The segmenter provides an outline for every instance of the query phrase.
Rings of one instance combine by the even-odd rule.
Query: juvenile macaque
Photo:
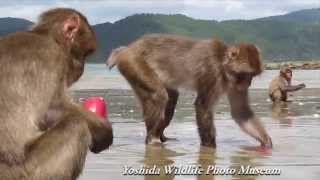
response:
[[[86,57],[96,49],[96,40],[94,32],[83,15],[76,11],[71,9],[58,8],[47,11],[41,15],[37,24],[29,31],[13,33],[0,39],[0,149],[0,180],[75,180],[82,171],[87,152],[90,147],[91,152],[97,153],[107,148],[112,144],[113,136],[111,124],[101,119],[94,114],[71,101],[66,92],[68,87],[80,78],[83,72]]]
[[[227,46],[221,41],[212,39],[204,40],[197,40],[185,37],[173,35],[150,34],[152,35],[146,35],[124,48],[113,50],[107,62],[110,67],[116,64],[120,72],[128,81],[142,104],[143,114],[147,132],[146,143],[159,143],[168,140],[164,135],[164,130],[169,124],[172,118],[179,94],[177,89],[182,88],[190,89],[197,92],[197,97],[195,101],[196,117],[202,146],[207,146],[216,147],[215,132],[215,128],[213,122],[213,117],[214,107],[220,97],[226,93],[230,103],[232,116],[244,131],[259,141],[262,146],[272,146],[271,139],[249,106],[248,91],[252,78],[261,73],[263,69],[260,59],[258,50],[254,45],[243,43]]]
[[[291,92],[299,90],[306,87],[304,83],[297,85],[291,85],[292,75],[292,71],[290,67],[288,66],[282,66],[280,70],[280,74],[272,79],[272,80],[269,87],[269,93],[270,99],[274,102],[285,101],[283,102],[287,101],[288,96],[288,92]]]

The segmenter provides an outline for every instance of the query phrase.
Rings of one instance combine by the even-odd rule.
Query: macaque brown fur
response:
[[[264,146],[272,146],[271,139],[252,111],[249,105],[248,94],[248,88],[253,77],[261,73],[263,69],[258,50],[254,45],[243,43],[228,46],[216,39],[198,40],[176,35],[156,34],[150,34],[142,37],[128,46],[113,50],[107,62],[110,67],[116,65],[121,73],[128,81],[141,102],[143,111],[143,115],[147,131],[146,143],[159,143],[168,140],[164,135],[164,131],[172,119],[179,94],[178,91],[181,88],[192,90],[197,92],[197,96],[194,104],[195,106],[198,129],[202,145],[216,147],[215,133],[215,127],[213,123],[214,107],[220,97],[226,92],[231,106],[231,113],[233,117],[243,130],[259,141]]]
[[[269,88],[269,93],[270,99],[274,102],[281,102],[279,101],[285,102],[287,101],[288,95],[289,92],[293,92],[301,89],[305,87],[305,84],[293,85],[291,84],[292,76],[292,71],[290,67],[288,66],[282,66],[280,70],[280,72],[278,76],[274,77],[270,83]]]
[[[86,57],[96,49],[96,40],[94,32],[83,15],[76,11],[71,9],[58,8],[47,11],[40,16],[39,21],[30,31],[19,32],[0,38],[0,145],[0,180],[75,180],[82,171],[87,152],[90,147],[91,152],[97,153],[107,148],[112,144],[113,138],[111,123],[101,119],[91,112],[72,102],[67,93],[67,88],[79,79],[83,72]]]

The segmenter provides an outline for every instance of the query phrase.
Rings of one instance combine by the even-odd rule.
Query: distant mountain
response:
[[[277,16],[273,16],[257,19],[258,20],[267,20],[280,21],[284,21],[301,22],[311,22],[320,23],[320,8],[316,8],[318,9],[314,9],[302,10],[294,12],[284,15]]]
[[[297,60],[320,60],[320,9],[310,9],[293,12],[284,15],[268,17],[251,20],[232,20],[219,22],[212,20],[201,20],[195,19],[179,14],[173,15],[151,14],[139,14],[127,17],[114,23],[106,23],[94,25],[93,27],[96,33],[98,41],[98,51],[90,58],[92,62],[96,62],[103,63],[112,49],[122,45],[126,45],[135,40],[144,34],[149,33],[172,33],[190,36],[196,38],[205,38],[218,37],[229,43],[243,41],[255,43],[262,51],[264,59],[270,61]],[[24,22],[27,23],[7,21],[10,27],[16,23],[20,25],[15,29],[20,29],[29,26],[31,22]],[[3,19],[0,18],[0,36],[13,31],[3,31],[2,28],[7,26],[1,23]]]
[[[101,48],[92,59],[102,63],[105,60],[111,49],[122,45],[126,45],[146,33],[172,33],[185,35],[197,38],[204,38],[217,37],[222,39],[229,43],[243,41],[248,41],[256,44],[262,50],[264,59],[271,61],[294,60],[305,60],[320,59],[320,9],[312,9],[293,12],[285,15],[262,18],[251,20],[233,20],[219,22],[212,20],[198,20],[182,15],[140,14],[131,16],[111,24],[110,23],[97,25],[94,27],[97,33],[99,44]]]
[[[6,34],[17,31],[24,30],[28,29],[33,23],[29,21],[24,19],[13,18],[7,17],[9,18],[0,18],[0,36],[6,35]]]

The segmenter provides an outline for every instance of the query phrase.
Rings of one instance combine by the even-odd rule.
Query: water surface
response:
[[[174,179],[178,180],[189,179],[283,179],[289,180],[296,179],[320,179],[320,148],[319,144],[320,138],[320,101],[318,89],[305,89],[291,97],[294,101],[286,105],[277,106],[273,107],[267,99],[267,90],[251,90],[251,105],[256,113],[260,117],[273,140],[274,147],[272,152],[259,152],[247,149],[247,146],[254,147],[258,145],[256,141],[242,132],[231,118],[228,105],[224,98],[220,101],[215,114],[215,123],[217,130],[217,149],[205,148],[200,148],[195,120],[193,106],[194,95],[185,92],[181,97],[173,120],[166,132],[169,137],[177,138],[177,141],[170,141],[161,146],[145,146],[144,142],[145,132],[144,123],[141,119],[141,111],[131,91],[123,90],[105,90],[75,91],[74,95],[76,99],[93,95],[104,96],[108,102],[109,117],[113,125],[115,138],[114,143],[110,149],[97,155],[89,154],[81,180],[100,180],[116,178],[117,180],[134,179],[140,180],[145,179],[151,180],[162,179]],[[239,169],[243,166],[250,165],[251,167],[281,169],[281,176],[269,176],[209,175],[197,176],[193,175],[179,176],[124,176],[124,166],[130,166],[138,169],[142,166],[151,167],[155,165],[160,168],[169,165],[183,166],[192,165],[199,165],[204,168],[213,165],[222,169],[231,168]]]
[[[85,73],[81,78],[72,88],[73,90],[84,89],[131,89],[127,83],[124,78],[120,75],[116,68],[115,68],[110,71],[107,69],[106,65],[102,64],[88,64],[85,68]],[[293,70],[293,83],[304,82],[308,88],[320,88],[320,70]],[[254,89],[266,89],[272,78],[280,72],[277,70],[265,70],[262,74],[254,79],[251,88]]]

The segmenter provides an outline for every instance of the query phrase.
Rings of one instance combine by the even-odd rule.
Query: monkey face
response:
[[[289,81],[292,79],[292,71],[290,67],[286,66],[284,68],[283,66],[280,70],[280,75],[282,76]]]
[[[227,78],[229,82],[229,86],[230,88],[234,88],[238,90],[239,91],[247,90],[250,86],[252,81],[253,76],[251,74],[247,73],[236,73],[228,74],[227,72]]]
[[[62,8],[58,8],[47,11],[40,16],[39,21],[36,25],[32,30],[33,32],[41,34],[45,34],[53,37],[60,46],[64,49],[70,54],[72,58],[80,62],[84,62],[86,57],[94,52],[96,48],[97,44],[95,35],[93,30],[89,24],[85,16],[75,10]]]
[[[80,61],[83,61],[96,50],[97,43],[95,34],[91,27],[89,26],[85,19],[81,20],[83,21],[80,27],[79,26],[79,30],[75,36],[71,46],[71,52],[76,59]]]
[[[262,71],[262,64],[261,62],[259,53],[257,49],[254,45],[241,43],[243,44],[234,45],[229,47],[228,47],[223,65],[225,71],[229,80],[233,82],[234,83],[231,83],[239,89],[246,89],[251,85],[251,81],[253,77],[261,73]]]
[[[245,73],[240,73],[236,75],[235,76],[235,85],[238,90],[247,90],[250,86],[252,81],[252,77],[253,78],[251,74]]]
[[[254,77],[262,72],[262,64],[260,58],[260,56],[258,50],[254,45],[241,43],[243,44],[233,45],[229,47],[228,48],[226,52],[226,57],[224,63],[223,62],[226,71],[230,73],[234,73],[236,74],[243,73],[247,73],[252,74]]]
[[[286,75],[287,79],[292,79],[292,72],[290,71],[285,73],[287,74]]]

